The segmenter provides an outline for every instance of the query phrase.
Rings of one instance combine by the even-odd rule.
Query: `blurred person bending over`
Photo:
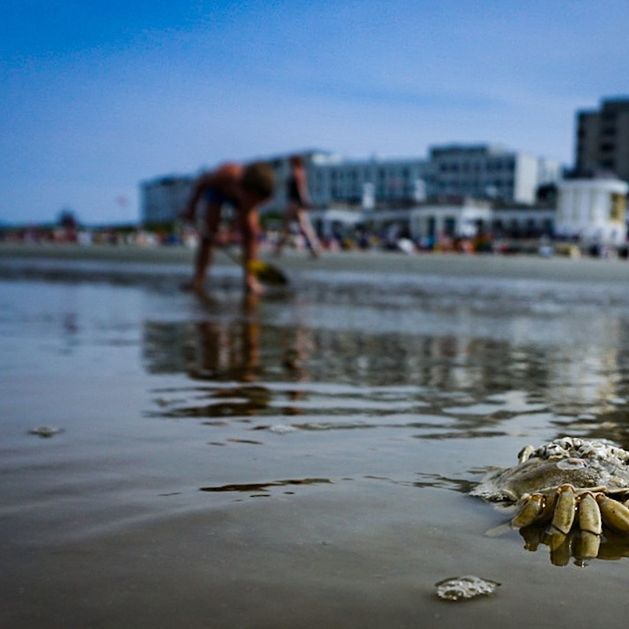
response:
[[[292,222],[297,222],[300,232],[304,238],[311,255],[316,258],[320,253],[321,246],[309,218],[307,209],[311,206],[308,190],[306,173],[303,161],[300,156],[293,156],[290,161],[291,165],[291,174],[287,182],[287,197],[288,201],[281,234],[274,252],[279,256],[290,232],[290,226]]]
[[[190,221],[196,220],[198,202],[203,198],[205,202],[205,213],[199,225],[200,241],[195,261],[194,274],[192,281],[187,287],[200,294],[204,293],[206,273],[212,259],[212,252],[220,222],[223,204],[229,204],[235,209],[237,222],[242,239],[244,288],[246,292],[260,294],[263,290],[253,271],[253,264],[257,258],[257,240],[259,233],[259,207],[272,196],[275,184],[272,168],[263,161],[246,165],[227,163],[208,173],[201,175],[195,184],[190,198],[182,214],[183,218]]]

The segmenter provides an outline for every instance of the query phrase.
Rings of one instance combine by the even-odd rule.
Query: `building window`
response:
[[[446,236],[453,237],[456,232],[456,219],[450,216],[446,216],[444,219],[444,233]]]

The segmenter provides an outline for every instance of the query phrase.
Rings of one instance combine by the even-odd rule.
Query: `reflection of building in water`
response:
[[[629,328],[618,318],[607,317],[592,320],[588,333],[589,337],[585,343],[578,337],[572,345],[560,347],[549,353],[550,376],[547,390],[544,397],[555,412],[576,416],[580,414],[595,414],[598,421],[604,421],[607,413],[614,410],[616,402],[622,397],[629,397],[629,388],[621,376],[624,370],[620,362],[620,348],[629,341]]]
[[[195,378],[225,381],[256,375],[269,381],[304,381],[372,386],[414,385],[449,390],[473,390],[481,394],[514,388],[529,390],[531,383],[546,384],[552,362],[542,349],[522,351],[506,342],[483,339],[466,339],[453,336],[418,336],[304,328],[251,327],[241,321],[224,323],[223,322],[175,323],[151,322],[145,324],[143,352],[147,369],[154,373],[186,373]]]
[[[537,404],[547,404],[551,412],[576,416],[587,411],[602,417],[616,409],[613,404],[616,398],[629,396],[629,379],[619,377],[629,369],[629,356],[622,365],[617,348],[629,344],[629,327],[613,317],[605,317],[598,328],[592,324],[587,342],[568,345],[516,344],[498,339],[390,334],[373,334],[363,331],[315,329],[303,327],[260,326],[258,319],[246,317],[235,321],[190,323],[146,323],[143,349],[146,368],[155,373],[188,373],[192,378],[220,382],[230,381],[268,383],[310,382],[357,386],[417,387],[417,399],[426,402],[443,394],[480,401],[492,395],[518,390]]]

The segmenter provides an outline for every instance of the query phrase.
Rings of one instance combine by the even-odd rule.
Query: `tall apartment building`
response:
[[[629,97],[603,99],[599,110],[585,110],[577,112],[575,169],[582,174],[591,174],[603,171],[617,176],[625,181],[629,181]]]
[[[530,204],[535,202],[537,189],[540,185],[557,182],[562,174],[559,162],[508,150],[498,146],[482,144],[476,145],[465,145],[453,144],[434,146],[429,149],[429,166],[426,186],[429,197],[447,196],[453,195],[492,199],[500,201]]]

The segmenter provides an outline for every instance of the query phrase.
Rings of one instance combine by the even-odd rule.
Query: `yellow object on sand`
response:
[[[253,260],[249,262],[249,267],[253,272],[258,280],[264,283],[275,285],[285,285],[288,283],[288,279],[282,270],[267,262],[260,260]]]
[[[250,269],[255,275],[260,282],[271,285],[287,285],[289,282],[288,278],[284,272],[276,266],[262,260],[256,259],[248,263]],[[223,248],[223,252],[233,261],[238,264],[242,264],[242,260],[231,252],[228,248]]]

